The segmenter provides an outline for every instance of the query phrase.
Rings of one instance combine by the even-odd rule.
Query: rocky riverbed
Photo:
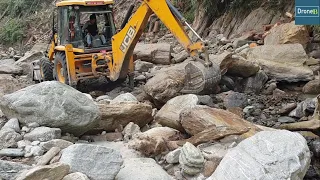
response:
[[[184,67],[191,59],[170,33],[161,32],[144,36],[146,43],[140,42],[135,51],[137,58],[135,62],[135,89],[130,89],[125,83],[111,86],[103,78],[92,82],[84,82],[76,89],[54,81],[34,84],[31,80],[30,63],[42,56],[39,44],[21,57],[15,56],[14,49],[0,60],[0,179],[26,179],[30,180],[49,179],[71,180],[76,179],[92,180],[121,179],[127,180],[144,179],[200,179],[299,179],[314,180],[320,178],[320,115],[319,102],[320,86],[318,74],[320,62],[305,46],[307,41],[309,46],[313,45],[305,35],[306,28],[287,23],[276,27],[267,37],[265,45],[247,35],[232,39],[228,39],[221,34],[209,38],[210,46],[210,60],[218,65],[223,73],[218,89],[214,92],[204,95],[182,94],[181,91],[185,74]],[[285,37],[285,43],[275,40],[277,36]],[[293,34],[285,31],[288,27],[292,27]]]

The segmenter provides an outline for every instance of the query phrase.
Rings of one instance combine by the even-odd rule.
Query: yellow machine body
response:
[[[67,74],[58,69],[62,69],[63,63],[58,63],[54,64],[58,81],[72,85],[76,85],[80,80],[85,79],[96,78],[100,76],[105,76],[112,81],[117,81],[120,79],[125,79],[126,77],[134,72],[134,64],[133,51],[138,41],[147,25],[149,17],[154,13],[171,32],[176,37],[178,41],[192,57],[198,57],[195,59],[199,59],[201,53],[205,53],[205,59],[200,66],[205,66],[205,68],[210,69],[205,43],[201,41],[194,43],[189,38],[181,20],[173,13],[168,4],[168,0],[144,0],[136,11],[127,22],[123,28],[117,33],[113,35],[111,39],[112,49],[94,52],[95,51],[87,51],[82,48],[77,48],[70,44],[59,45],[57,35],[54,36],[48,55],[50,61],[55,62],[54,60],[57,56],[57,53],[64,53],[67,69],[66,69],[68,78],[62,75]],[[206,88],[204,84],[207,80],[213,77],[203,77],[204,75],[211,76],[210,73],[203,73],[196,66],[195,71],[191,71],[190,68],[195,67],[195,65],[188,66],[191,74],[188,74],[188,79],[186,83],[189,88],[186,92],[199,92]],[[113,4],[112,0],[97,1],[81,0],[76,1],[62,1],[57,4],[58,8],[66,6],[104,6]],[[84,64],[89,62],[90,66],[84,66]]]

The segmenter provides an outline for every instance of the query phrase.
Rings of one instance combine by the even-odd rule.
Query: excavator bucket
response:
[[[221,73],[220,68],[217,64],[213,63],[210,66],[201,61],[190,61],[185,67],[186,76],[185,78],[184,87],[181,91],[182,93],[187,94],[210,94],[214,93],[221,79]]]

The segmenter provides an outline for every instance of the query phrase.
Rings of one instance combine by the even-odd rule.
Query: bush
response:
[[[0,28],[0,43],[7,43],[11,44],[22,40],[24,33],[24,22],[20,19],[12,18],[14,19],[10,19],[7,23],[3,24]]]

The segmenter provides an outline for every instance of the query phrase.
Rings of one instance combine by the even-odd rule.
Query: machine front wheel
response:
[[[53,73],[53,66],[49,59],[44,57],[40,59],[40,71],[41,77],[43,81],[50,81],[54,80]]]
[[[57,52],[55,56],[54,63],[54,76],[55,80],[56,80],[60,82],[65,84],[69,84],[68,71],[67,65],[66,58],[65,54],[61,52]]]

